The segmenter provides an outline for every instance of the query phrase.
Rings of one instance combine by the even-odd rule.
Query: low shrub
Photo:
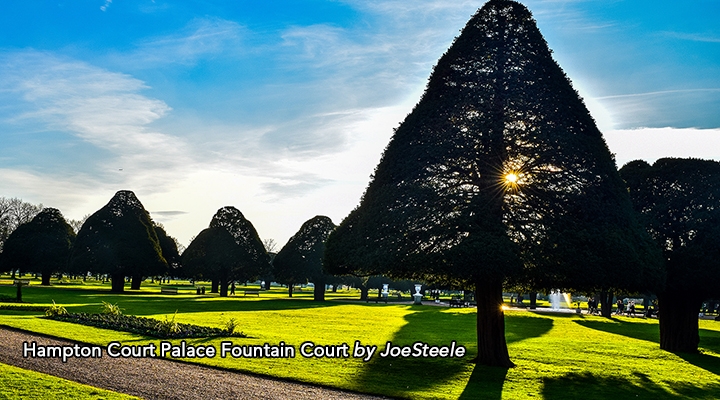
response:
[[[247,337],[243,332],[230,332],[225,329],[215,328],[189,324],[179,323],[175,321],[175,316],[170,320],[161,321],[157,319],[118,314],[69,313],[69,314],[48,315],[49,318],[56,320],[75,323],[102,328],[134,333],[142,335],[163,338],[191,338],[232,336],[237,337]]]
[[[118,305],[117,304],[113,304],[103,301],[102,302],[102,314],[117,315],[122,315],[122,311]]]
[[[167,316],[165,316],[165,321],[159,321],[155,326],[156,331],[166,337],[171,337],[178,334],[181,330],[179,323],[174,320],[177,314],[177,310],[176,310],[171,320],[168,320]]]
[[[49,307],[45,310],[45,315],[49,317],[54,317],[66,315],[68,314],[68,312],[65,307],[57,305],[54,301],[53,299],[52,301],[53,305]]]

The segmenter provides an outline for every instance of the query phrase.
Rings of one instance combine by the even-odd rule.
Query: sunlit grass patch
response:
[[[447,345],[453,341],[467,348],[467,356],[459,359],[425,358],[381,358],[376,355],[368,362],[353,358],[304,358],[299,353],[293,359],[244,358],[220,357],[186,360],[214,366],[352,390],[416,399],[494,398],[498,399],[557,398],[607,399],[706,398],[720,398],[720,322],[700,320],[701,354],[693,355],[668,353],[659,349],[658,320],[621,317],[609,319],[596,316],[515,311],[506,311],[506,336],[511,357],[518,367],[510,369],[492,368],[472,365],[469,361],[476,354],[475,309],[349,301],[345,300],[314,302],[311,291],[296,293],[289,299],[285,288],[276,288],[257,297],[227,297],[187,295],[163,296],[156,292],[118,295],[92,289],[44,288],[30,286],[27,297],[34,303],[50,304],[53,299],[71,312],[99,310],[103,301],[119,305],[127,315],[140,315],[161,320],[175,316],[177,322],[220,328],[232,319],[249,338],[187,339],[188,344],[212,345],[219,349],[225,339],[239,345],[287,344],[299,349],[303,342],[311,341],[318,345],[362,344],[378,346],[379,353],[388,341],[398,345],[410,345],[419,341],[434,345]],[[115,340],[128,344],[158,343],[159,339],[38,318],[42,313],[0,311],[0,323],[38,332],[104,345]],[[339,293],[336,297],[359,298],[357,293]],[[12,288],[0,288],[0,294]]]
[[[138,399],[136,397],[105,390],[67,380],[49,375],[23,369],[0,363],[0,398],[7,399],[47,399],[51,397],[55,399],[80,399],[84,398],[93,399]]]

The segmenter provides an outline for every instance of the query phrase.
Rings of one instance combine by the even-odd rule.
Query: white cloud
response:
[[[113,0],[105,0],[104,6],[103,4],[100,8],[100,10],[102,10],[104,12],[109,8]]]
[[[72,158],[51,162],[54,153],[28,152],[33,159],[15,161],[28,165],[44,166],[45,179],[62,182],[69,188],[86,194],[109,187],[122,188],[152,188],[160,191],[167,183],[194,163],[185,141],[177,137],[153,130],[150,125],[171,111],[163,101],[146,97],[140,92],[147,87],[142,82],[127,75],[108,71],[82,62],[33,51],[5,54],[0,61],[4,68],[0,81],[0,86],[7,102],[15,103],[18,110],[4,119],[8,127],[16,129],[25,125],[37,126],[35,136],[45,131],[77,139],[89,145],[82,148],[84,154],[70,152],[70,157],[82,157],[90,161],[80,166],[74,163]],[[25,169],[25,173],[36,176],[28,182],[38,182],[40,171],[31,172]],[[28,146],[32,146],[32,137],[27,137]],[[8,181],[8,176],[3,176],[3,183]]]

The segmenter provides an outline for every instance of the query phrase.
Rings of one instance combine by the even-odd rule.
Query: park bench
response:
[[[251,295],[255,295],[259,297],[260,291],[258,290],[243,290],[244,296]]]
[[[449,302],[449,306],[452,307],[467,307],[468,305],[468,303],[463,300],[457,299],[451,299]]]
[[[174,287],[161,287],[161,294],[176,294],[178,293],[178,289]]]

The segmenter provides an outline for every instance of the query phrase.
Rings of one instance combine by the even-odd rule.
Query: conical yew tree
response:
[[[70,260],[71,268],[81,273],[91,271],[110,275],[112,280],[112,292],[124,292],[124,277],[129,276],[133,278],[131,289],[139,289],[142,277],[163,274],[167,268],[153,223],[149,215],[133,191],[118,191],[108,203],[85,221],[78,233]]]
[[[0,255],[3,270],[19,270],[23,272],[31,272],[42,273],[42,285],[50,285],[50,278],[52,273],[66,270],[69,255],[76,236],[72,228],[66,221],[60,211],[54,208],[45,208],[31,220],[21,225],[11,233],[5,243],[3,251]]]
[[[613,277],[605,272],[608,264],[634,275],[647,265],[645,256],[652,258],[651,242],[635,219],[630,201],[611,155],[590,114],[550,52],[528,9],[514,1],[489,0],[472,18],[434,69],[423,97],[394,134],[359,205],[328,239],[325,266],[329,272],[361,275],[384,274],[392,277],[420,279],[475,290],[477,306],[478,364],[512,367],[505,340],[502,304],[502,282],[511,277],[532,278],[538,284],[559,287],[589,287]]]
[[[289,284],[289,293],[292,297],[292,284],[305,282],[309,279],[314,285],[314,301],[324,301],[325,286],[328,279],[323,270],[323,257],[325,249],[325,243],[330,233],[334,230],[335,226],[330,218],[325,216],[316,216],[303,224],[298,232],[292,236],[286,245],[282,248],[273,261],[274,274],[278,282]]]
[[[236,208],[231,206],[227,206],[218,210],[211,221],[210,226],[198,235],[183,253],[182,262],[186,274],[190,276],[201,276],[212,281],[214,286],[219,284],[220,296],[225,297],[228,293],[228,285],[233,281],[246,281],[256,279],[259,275],[270,272],[270,258],[252,223]]]

